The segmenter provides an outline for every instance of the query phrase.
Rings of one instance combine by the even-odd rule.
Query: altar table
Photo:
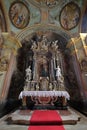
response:
[[[70,98],[70,96],[68,92],[66,91],[22,91],[19,96],[19,99],[21,99],[25,96],[32,96],[45,97],[50,97],[48,96],[53,97],[54,95],[54,97],[58,96],[56,97],[65,97],[68,101]]]
[[[45,105],[51,103],[49,104],[54,105],[54,101],[55,102],[59,99],[57,98],[62,98],[62,103],[63,107],[65,104],[66,106],[67,100],[70,100],[70,96],[68,92],[66,91],[21,91],[19,95],[19,99],[22,99],[23,106],[26,106],[26,97],[31,97],[32,102],[35,102],[35,105],[42,104],[40,105]]]

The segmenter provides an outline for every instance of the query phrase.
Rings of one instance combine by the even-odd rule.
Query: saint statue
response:
[[[59,64],[58,67],[56,69],[56,77],[58,77],[58,78],[62,76],[60,66],[59,68]]]
[[[61,72],[61,69],[58,64],[58,67],[56,69],[56,75],[58,82],[62,83],[64,80],[64,79]]]
[[[64,90],[65,89],[64,84],[64,77],[63,77],[61,72],[61,68],[58,66],[56,69],[56,75],[59,86],[59,89]]]
[[[26,72],[26,77],[27,79],[25,80],[30,81],[31,79],[31,73],[32,75],[31,71],[30,66],[25,70]]]

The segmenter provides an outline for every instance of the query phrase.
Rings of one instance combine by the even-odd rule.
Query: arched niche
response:
[[[34,73],[39,73],[37,74],[39,75],[33,75],[32,78],[39,80],[42,75],[46,75],[41,73],[41,72],[43,68],[43,64],[44,66],[48,71],[49,82],[54,79],[55,79],[55,76],[53,76],[49,73],[54,73],[50,71],[56,71],[51,69],[50,65],[53,57],[54,54],[55,56],[56,51],[52,52],[53,50],[52,51],[52,46],[53,46],[56,44],[53,42],[57,41],[58,48],[60,52],[59,57],[60,57],[59,61],[60,59],[59,63],[61,67],[63,74],[65,73],[65,65],[63,64],[64,62],[64,55],[69,37],[67,34],[67,37],[68,39],[66,39],[64,34],[61,30],[59,35],[58,31],[59,32],[58,30],[54,30],[53,32],[50,27],[50,32],[48,29],[43,31],[42,32],[42,28],[41,28],[35,32],[36,28],[32,34],[31,28],[30,28],[27,33],[27,29],[16,36],[16,38],[17,38],[21,41],[22,47],[18,50],[17,61],[17,67],[21,73],[22,73],[24,78],[24,82],[25,82],[25,79],[26,75],[25,71],[29,65],[30,67],[31,65],[32,73],[36,72]],[[35,50],[32,49],[33,42],[36,42],[36,44],[40,44],[38,43],[42,41],[42,37],[45,36],[47,41],[47,44],[49,44],[45,47],[49,46],[49,51],[45,50],[43,52],[43,48],[42,48],[44,44],[41,45],[40,47],[41,47],[39,51],[38,50],[38,54],[35,54]],[[36,66],[38,66],[35,71],[33,66],[34,66],[34,61],[35,63],[37,62]],[[25,35],[24,39],[22,36],[24,36]],[[63,35],[60,34],[62,33]],[[57,53],[56,56],[57,58]],[[45,62],[44,64],[42,63]],[[21,59],[22,57],[22,61]],[[55,73],[57,72],[53,72]],[[24,83],[22,84],[24,85]],[[57,65],[56,66],[57,68]],[[23,89],[23,86],[22,87]]]

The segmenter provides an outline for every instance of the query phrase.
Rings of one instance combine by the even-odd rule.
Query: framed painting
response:
[[[80,63],[81,67],[81,70],[85,72],[87,72],[87,59],[82,59]]]
[[[27,5],[20,1],[16,1],[12,3],[9,9],[9,16],[11,21],[14,26],[20,29],[21,29],[25,28],[28,24],[30,19],[30,12],[27,6],[25,6]]]
[[[63,8],[60,13],[60,18],[59,16],[61,26],[65,29],[68,30],[69,30],[77,26],[79,22],[80,18],[80,9],[77,4],[73,3],[75,2],[71,2],[69,3],[63,7]]]

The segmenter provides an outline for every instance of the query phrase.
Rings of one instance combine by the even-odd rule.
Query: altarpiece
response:
[[[61,51],[58,46],[58,40],[52,41],[48,41],[46,37],[47,36],[43,36],[41,40],[42,41],[32,41],[31,49],[32,49],[34,55],[33,56],[33,62],[31,67],[29,64],[28,69],[27,67],[25,71],[26,73],[25,82],[24,91],[21,92],[19,96],[19,98],[22,98],[26,96],[31,96],[32,101],[35,101],[36,104],[47,104],[51,103],[52,106],[53,104],[53,102],[57,101],[58,97],[62,97],[64,105],[66,101],[66,99],[69,99],[69,95],[67,91],[65,90],[65,86],[63,72],[63,57]],[[26,104],[25,102],[24,104]]]

